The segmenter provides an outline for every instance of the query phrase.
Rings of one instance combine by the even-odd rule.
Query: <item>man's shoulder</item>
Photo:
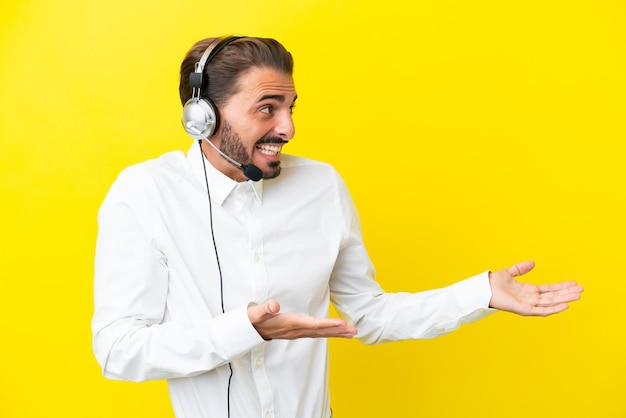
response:
[[[183,169],[188,166],[188,160],[185,153],[179,150],[167,152],[156,158],[145,161],[142,164],[146,165],[147,169],[159,171],[160,170],[170,170]]]
[[[171,151],[158,157],[133,164],[123,169],[119,174],[114,183],[118,187],[133,189],[146,188],[153,189],[155,185],[161,185],[173,182],[177,182],[184,178],[189,177],[190,170],[188,161],[185,154],[181,151]]]
[[[157,175],[164,173],[175,171],[185,170],[188,165],[188,161],[184,152],[176,150],[178,151],[174,151],[168,152],[157,157],[133,164],[127,167],[123,171],[123,173],[137,174],[143,172],[144,174]]]

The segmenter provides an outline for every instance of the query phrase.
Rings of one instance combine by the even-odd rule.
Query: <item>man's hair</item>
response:
[[[293,75],[293,59],[291,55],[278,41],[268,38],[253,38],[245,37],[233,41],[218,53],[204,69],[203,78],[208,80],[201,89],[201,96],[212,100],[216,106],[223,105],[230,97],[238,92],[238,82],[242,74],[254,68],[269,68]],[[195,71],[195,65],[201,58],[208,46],[216,40],[216,38],[209,38],[197,42],[187,53],[181,65],[179,90],[181,102],[183,106],[192,96],[192,90],[189,80],[190,74]]]

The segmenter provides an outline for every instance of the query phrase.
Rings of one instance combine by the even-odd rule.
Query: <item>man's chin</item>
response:
[[[266,179],[272,179],[277,177],[280,175],[281,171],[280,161],[276,161],[278,162],[274,162],[270,163],[268,169],[264,170],[263,173],[263,178]]]

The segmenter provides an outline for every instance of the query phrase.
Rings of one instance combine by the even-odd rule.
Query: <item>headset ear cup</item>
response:
[[[213,102],[207,98],[190,98],[183,107],[182,120],[183,126],[188,134],[195,139],[202,139],[212,136],[217,129],[219,122],[219,115]],[[198,134],[199,131],[202,135]]]

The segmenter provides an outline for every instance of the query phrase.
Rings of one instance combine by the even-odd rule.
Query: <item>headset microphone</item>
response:
[[[191,131],[196,135],[200,136],[224,158],[241,169],[244,175],[249,179],[253,181],[259,181],[263,177],[263,173],[260,168],[259,168],[253,164],[242,164],[236,161],[224,153],[196,128],[195,128],[191,122],[188,122],[186,128]]]

